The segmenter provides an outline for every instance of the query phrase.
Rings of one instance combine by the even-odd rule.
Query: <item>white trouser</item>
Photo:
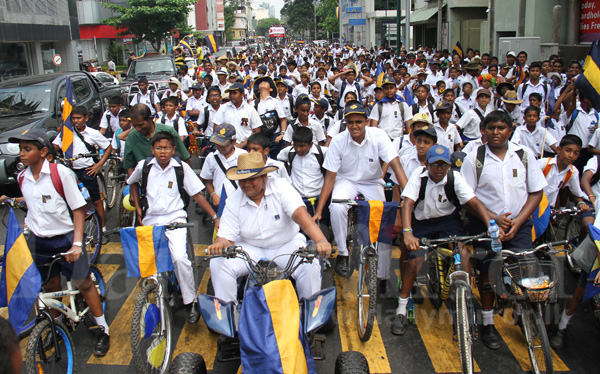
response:
[[[383,187],[380,183],[359,184],[343,179],[336,179],[332,194],[332,199],[354,199],[359,193],[363,195],[366,200],[372,200],[385,201],[385,195]],[[348,250],[346,245],[346,241],[348,228],[348,213],[350,206],[347,204],[330,203],[331,225],[337,245],[338,255],[348,256]],[[381,279],[389,279],[389,275],[391,260],[391,245],[382,243],[378,243],[378,268],[377,277]]]
[[[210,264],[211,275],[215,292],[215,296],[225,302],[237,301],[237,278],[250,274],[245,260],[237,258],[233,259],[228,259],[220,257],[211,259]],[[311,296],[321,289],[321,271],[319,263],[316,258],[312,263],[305,263],[299,266],[291,276],[296,280],[296,287],[299,298],[307,298]],[[258,261],[263,258],[270,260],[282,254],[290,254],[302,247],[306,247],[306,240],[302,234],[298,233],[291,241],[277,248],[270,248],[268,249],[256,247],[240,241],[235,243],[246,251],[254,261]],[[289,257],[284,255],[276,258],[274,261],[280,268],[284,268],[287,264]]]

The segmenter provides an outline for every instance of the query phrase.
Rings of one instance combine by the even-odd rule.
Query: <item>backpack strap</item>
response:
[[[482,145],[477,148],[476,167],[476,188],[478,184],[482,173],[485,159],[485,151],[486,153],[485,145]]]
[[[184,187],[184,170],[181,159],[176,156],[172,158],[177,161],[180,165],[174,167],[176,176],[176,179],[180,196],[184,204],[184,209],[188,206],[190,201],[190,197]]]
[[[412,105],[412,114],[413,116],[418,113],[419,109],[418,104],[416,103]]]
[[[420,187],[419,190],[419,194],[417,200],[414,205],[415,208],[419,202],[424,200],[425,198],[426,189],[428,180],[428,175],[421,177]],[[422,172],[426,171],[426,167],[423,167]]]
[[[435,119],[435,111],[433,106],[429,101],[427,105],[428,106],[428,110],[431,116],[431,120],[432,122],[436,122]]]
[[[574,167],[573,165],[569,165],[569,169],[567,171],[564,179],[560,183],[558,187],[559,190],[563,188],[569,181],[572,177],[574,173]]]
[[[160,123],[165,124],[166,115],[164,112],[161,118]]]
[[[289,95],[287,95],[290,106],[290,112],[293,118],[294,116],[294,100],[292,96],[288,94]]]
[[[320,168],[321,168],[321,172],[325,175],[327,171],[324,167],[323,169],[324,159],[324,154],[320,145],[319,144],[315,144],[316,147],[318,151],[318,154],[315,155],[319,164]]]
[[[294,149],[292,148],[288,154],[288,172],[291,176],[293,161],[297,154],[296,153]]]
[[[462,117],[462,113],[457,103],[454,103],[454,106],[456,110],[457,114],[459,118]]]
[[[50,175],[52,183],[55,189],[61,198],[66,201],[64,189],[63,185],[58,169],[58,164],[54,163],[49,163]],[[25,170],[18,174],[17,179],[20,188],[22,188],[22,184],[24,179]]]
[[[340,95],[338,97],[338,107],[340,102],[342,99],[343,101],[344,93],[345,89],[347,85],[347,81],[345,80],[344,80],[340,89]]]
[[[148,177],[151,166],[149,163],[154,157],[149,155],[144,161],[142,172],[142,177],[140,187],[140,202],[142,210],[142,215],[143,213],[144,217],[148,207],[147,196],[147,189]]]
[[[565,130],[567,134],[568,134],[573,126],[579,112],[579,110],[577,109],[575,109],[572,114],[568,124],[567,125]]]
[[[209,106],[205,106],[207,107],[204,107],[204,120],[203,127],[202,131],[206,131],[207,127],[208,127],[209,117],[210,115],[209,110]]]
[[[542,171],[543,171],[544,178],[545,177],[547,177],[549,173],[554,165],[555,164],[550,164],[550,161],[553,159],[549,157],[546,159],[546,163]]]
[[[379,123],[381,120],[383,109],[383,103],[379,102],[377,103],[378,109],[378,113]]]
[[[222,171],[225,175],[226,177],[227,171],[222,162],[216,153],[215,155],[214,153],[214,157],[215,159],[217,164]],[[236,183],[231,180],[227,178],[226,179],[230,181],[230,182],[237,191],[237,189],[238,187]]]
[[[450,170],[447,175],[447,181],[445,185],[444,184],[444,189],[447,199],[452,202],[453,205],[459,210],[461,209],[461,205],[459,200],[456,194],[455,188],[455,184],[454,171]]]
[[[485,120],[483,115],[480,111],[478,107],[474,108],[475,113],[477,114],[480,120],[481,121]]]

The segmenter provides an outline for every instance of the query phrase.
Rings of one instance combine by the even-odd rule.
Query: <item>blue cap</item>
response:
[[[238,90],[243,93],[245,92],[244,90],[244,86],[240,83],[236,81],[236,82],[226,89],[225,92],[228,92]]]
[[[198,82],[194,82],[191,87],[191,89],[199,89],[199,90],[203,88],[203,85]]]
[[[391,84],[396,85],[396,81],[395,80],[391,75],[387,74],[386,74],[383,76],[382,85],[383,86],[387,84]]]
[[[346,105],[344,109],[344,117],[346,117],[351,114],[359,114],[366,115],[366,110],[362,104],[359,103],[361,102],[355,101],[349,101]]]
[[[427,163],[431,164],[441,160],[447,163],[447,164],[451,164],[450,159],[450,153],[447,147],[440,145],[434,145],[428,150],[427,155]]]
[[[226,146],[233,141],[236,134],[236,130],[234,126],[228,123],[226,123],[217,126],[214,133],[210,139],[210,142],[214,143],[221,146]]]
[[[321,98],[317,100],[312,100],[315,104],[320,106],[324,109],[326,110],[329,108],[329,104],[328,100],[324,98]]]

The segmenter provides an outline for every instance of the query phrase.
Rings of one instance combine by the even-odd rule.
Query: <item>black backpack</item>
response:
[[[321,172],[325,175],[327,171],[323,166],[324,160],[324,155],[321,146],[317,144],[314,145],[317,147],[318,152],[319,153],[314,156],[316,157],[320,167],[321,167]],[[288,154],[288,163],[289,167],[288,171],[291,176],[292,169],[293,165],[293,161],[297,154],[296,153],[294,149],[292,148]],[[309,151],[310,153],[310,148]]]
[[[455,191],[454,178],[453,172],[454,171],[450,170],[447,175],[447,181],[444,187],[444,191],[448,200],[455,206],[457,210],[461,210],[461,205]],[[421,182],[419,191],[419,195],[414,205],[416,207],[419,202],[425,199],[426,188],[429,177],[427,176],[421,177]],[[426,171],[426,167],[423,167],[423,171]]]
[[[485,160],[485,152],[486,148],[485,144],[477,147],[476,168],[476,185],[478,185],[483,169],[484,164]],[[527,171],[528,160],[527,155],[523,149],[520,149],[515,152],[519,157],[524,166],[526,171]]]
[[[179,133],[179,120],[181,117],[179,113],[177,113],[176,112],[175,117],[173,120],[173,126],[176,132]],[[161,120],[160,123],[165,124],[166,114],[163,114],[162,118],[161,116]]]
[[[150,156],[145,159],[142,170],[142,178],[140,186],[140,201],[142,208],[142,213],[144,217],[148,207],[148,203],[146,193],[147,189],[148,177],[151,166],[149,163],[154,157]],[[181,165],[175,167],[176,180],[178,189],[184,205],[184,210],[187,209],[190,202],[190,198],[189,194],[185,191],[184,186],[184,173],[181,159],[178,157],[172,157]]]
[[[435,111],[433,105],[429,102],[428,101],[427,106],[428,110],[431,117],[432,118],[430,118],[432,122],[437,122],[435,119]],[[412,105],[412,112],[413,116],[418,113],[419,113],[419,107],[418,103],[416,103]]]
[[[266,136],[269,137],[275,134],[280,123],[280,119],[276,110],[272,110],[260,115],[260,117],[262,124],[260,127],[261,132]],[[255,102],[255,109],[258,111],[259,98]]]

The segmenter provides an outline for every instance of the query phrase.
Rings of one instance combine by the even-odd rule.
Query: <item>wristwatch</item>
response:
[[[215,214],[212,218],[213,221],[219,218],[218,214]]]
[[[78,241],[80,242],[73,242],[73,246],[77,246],[82,247],[82,242]]]

